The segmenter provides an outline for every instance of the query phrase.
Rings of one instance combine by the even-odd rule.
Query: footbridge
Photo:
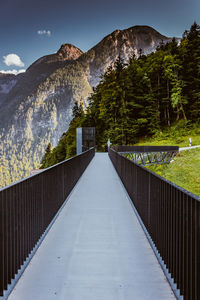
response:
[[[0,191],[0,283],[1,299],[18,300],[42,300],[46,299],[73,300],[123,300],[200,299],[200,205],[199,198],[163,179],[121,155],[113,149],[109,149],[109,153],[95,153],[94,148],[90,150],[10,186]]]
[[[179,151],[179,147],[175,146],[116,146],[112,148],[124,156],[135,162],[144,166],[146,165],[161,164],[170,163],[170,162],[173,158]]]

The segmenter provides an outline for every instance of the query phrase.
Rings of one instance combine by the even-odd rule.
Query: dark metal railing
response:
[[[71,191],[93,157],[95,153],[94,147],[86,152],[60,163],[37,174],[0,190],[0,296],[3,296],[4,290],[8,289],[8,285],[18,272],[33,249],[45,231]]]
[[[146,152],[162,152],[179,151],[179,147],[177,146],[129,146],[124,145],[120,146],[112,146],[112,149],[118,152],[136,152],[134,153],[141,152],[139,153]]]
[[[159,164],[168,164],[179,151],[179,147],[177,146],[112,146],[112,149],[118,152],[124,156],[135,162],[144,166],[146,165]]]
[[[120,154],[131,160],[132,160],[138,164],[140,164],[144,166],[148,165],[159,164],[169,164],[174,157],[179,152],[177,151],[168,151],[164,152],[120,152]]]
[[[200,198],[190,193],[139,165],[122,156],[113,149],[109,149],[109,156],[127,191],[143,222],[149,234],[173,279],[185,300],[200,300]]]

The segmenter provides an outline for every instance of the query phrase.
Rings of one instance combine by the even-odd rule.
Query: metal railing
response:
[[[0,190],[0,296],[3,296],[4,292],[22,266],[34,247],[37,243],[73,188],[95,154],[94,148],[93,148],[73,158],[69,159],[21,181],[4,188]]]
[[[123,145],[121,146],[112,146],[112,149],[118,152],[136,152],[134,153],[140,152],[138,153],[147,152],[163,152],[178,151],[179,149],[179,147],[177,146],[129,146]]]
[[[122,156],[113,149],[109,149],[109,156],[127,191],[143,222],[149,234],[173,279],[185,300],[200,300],[200,198],[190,193],[139,165]]]
[[[146,165],[159,164],[168,164],[179,151],[179,147],[175,146],[115,146],[111,148],[133,161],[144,166]]]

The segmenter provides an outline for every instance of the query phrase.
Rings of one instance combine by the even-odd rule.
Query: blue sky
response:
[[[136,25],[148,25],[153,27],[161,33],[167,36],[181,36],[185,29],[189,29],[191,25],[195,20],[200,24],[200,0],[170,0],[166,1],[162,0],[101,0],[97,1],[93,0],[76,1],[60,0],[0,0],[0,71],[5,70],[17,70],[25,69],[39,57],[56,52],[63,43],[71,43],[80,48],[81,50],[86,51],[95,45],[106,35],[117,29],[124,29]],[[14,53],[17,56],[7,56]]]

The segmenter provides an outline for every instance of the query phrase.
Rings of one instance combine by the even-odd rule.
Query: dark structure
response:
[[[48,227],[70,193],[78,180],[94,156],[95,152],[94,148],[58,164],[48,168],[35,175],[26,178],[18,182],[0,190],[0,297],[4,295],[4,291],[8,289],[8,286],[18,273],[23,272],[21,268],[28,257],[45,234]]]
[[[113,149],[121,154],[127,158],[137,163],[137,164],[146,165],[158,164],[169,163],[172,159],[179,151],[179,147],[175,146],[114,146]]]
[[[82,127],[76,129],[76,149],[77,155],[83,152],[88,150],[93,147],[95,147],[96,142],[95,137],[95,127]]]
[[[200,198],[141,166],[121,155],[117,150],[122,149],[113,149],[112,146],[109,150],[109,156],[131,199],[141,219],[153,242],[165,265],[172,277],[184,300],[200,300],[200,206]]]

